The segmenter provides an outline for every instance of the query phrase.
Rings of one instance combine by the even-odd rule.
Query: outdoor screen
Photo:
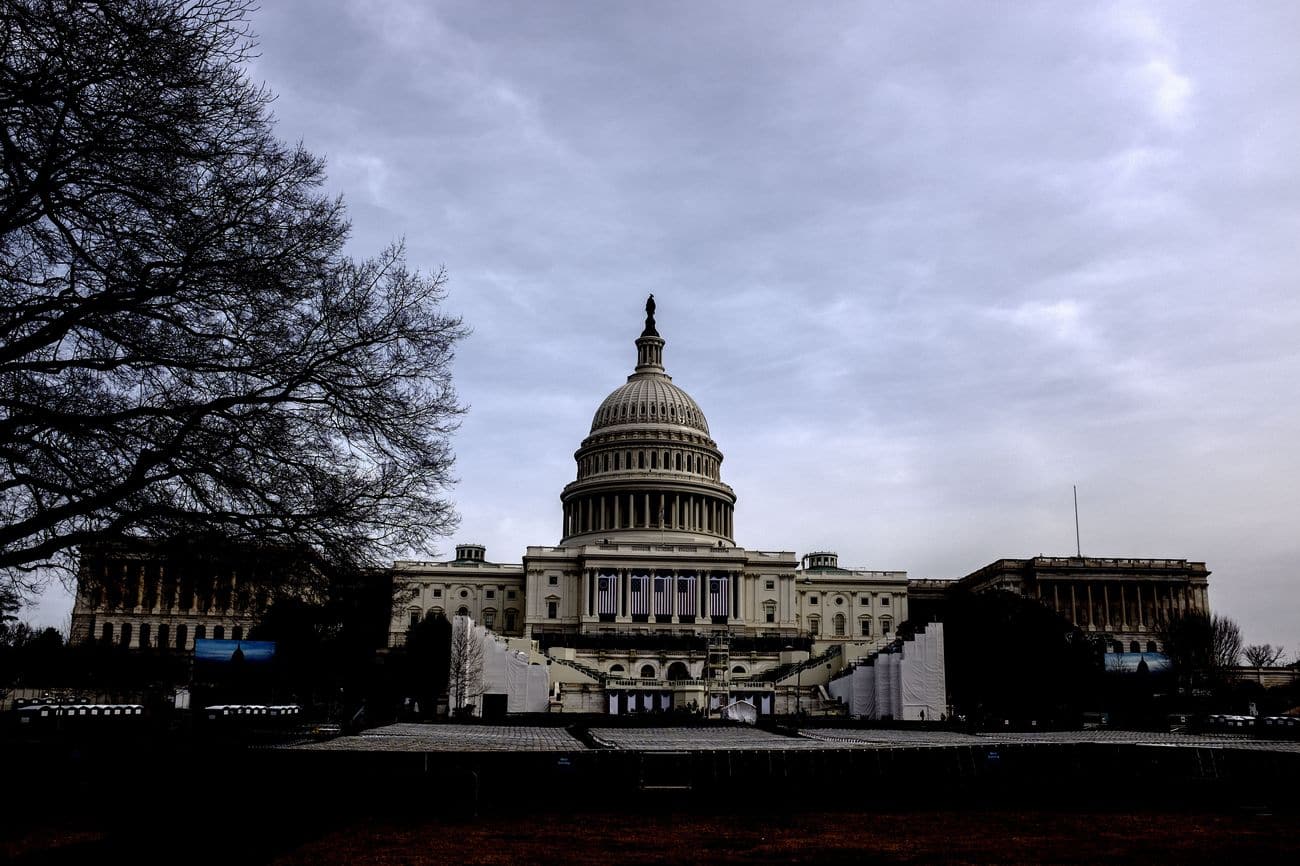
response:
[[[274,657],[276,644],[272,641],[231,640],[201,639],[195,641],[195,660],[199,662],[212,663],[231,663],[238,651],[242,656],[242,661],[246,664],[266,664]]]

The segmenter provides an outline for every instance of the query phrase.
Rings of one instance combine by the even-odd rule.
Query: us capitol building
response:
[[[389,643],[400,646],[407,628],[427,615],[467,615],[499,634],[531,638],[547,653],[564,709],[659,709],[691,702],[716,704],[724,695],[748,697],[770,712],[783,679],[812,681],[893,641],[895,625],[907,618],[907,573],[842,569],[834,553],[751,550],[735,545],[735,491],[722,480],[723,453],[712,437],[702,408],[664,369],[664,339],[657,330],[651,296],[632,374],[597,407],[589,432],[575,453],[576,477],[561,493],[562,529],[558,546],[529,546],[522,565],[490,563],[482,546],[461,544],[453,561],[438,563],[398,561],[393,570],[407,602],[393,617]]]

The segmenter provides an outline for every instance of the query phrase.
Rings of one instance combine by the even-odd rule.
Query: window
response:
[[[844,598],[841,596],[837,596],[834,603],[838,606],[842,606],[844,603]]]
[[[467,607],[462,606],[457,609],[457,616],[469,616],[469,612]]]
[[[558,586],[558,575],[548,575],[548,585],[553,586]]]
[[[890,607],[890,596],[885,595],[881,597],[881,607]]]
[[[765,589],[770,591],[775,589],[775,580],[765,580]]]
[[[496,610],[490,608],[483,611],[483,623],[485,628],[492,629],[495,624]]]
[[[177,650],[185,650],[188,638],[188,634],[187,625],[177,625],[176,634],[175,646]]]
[[[733,667],[732,672],[734,674],[742,675],[746,674],[746,669],[742,665],[737,665]]]
[[[882,635],[889,635],[892,631],[892,621],[887,618],[881,619],[881,629]]]
[[[868,617],[860,619],[860,632],[863,637],[870,637],[872,633],[871,628],[871,619]]]
[[[651,679],[655,678],[656,674],[654,666],[651,664],[646,664],[641,667],[640,673],[640,677],[646,679]]]
[[[440,587],[432,589],[432,598],[442,598],[442,590]]]
[[[769,605],[764,608],[765,621],[769,623],[775,623],[775,606]]]
[[[463,599],[468,597],[469,593],[467,589],[462,589],[460,592],[460,597]]]
[[[232,629],[232,639],[238,641],[243,639],[243,626],[234,626]]]
[[[111,643],[113,638],[113,625],[110,623],[104,623],[101,632],[101,637],[104,642]]]
[[[814,616],[809,618],[809,634],[815,636],[819,634],[820,621],[818,617]]]
[[[408,628],[414,628],[419,624],[420,618],[420,609],[411,609],[409,612],[409,621]]]
[[[221,625],[216,625],[213,630],[213,636],[215,640],[225,640],[225,628]]]
[[[123,647],[130,647],[132,636],[132,625],[129,623],[124,623],[121,628],[120,637],[120,645]]]
[[[485,597],[488,599],[495,599],[495,591],[490,589],[485,591]]]
[[[558,616],[558,602],[554,601],[547,601],[547,619],[556,619]]]
[[[150,640],[151,634],[150,635],[151,629],[150,624],[146,623],[141,625],[139,636],[139,646],[142,648],[147,648],[151,646]]]
[[[810,595],[808,598],[810,604],[818,604],[819,598],[817,595]]]
[[[1157,645],[1155,641],[1148,641],[1146,647],[1148,652],[1157,652]]]
[[[624,673],[625,669],[623,665],[619,664],[612,664],[609,669],[609,675],[620,675]]]
[[[508,632],[513,632],[516,628],[517,611],[513,609],[508,609],[505,613],[504,629]]]
[[[833,621],[834,625],[834,632],[835,636],[845,636],[846,630],[846,620],[844,614],[836,614]]]
[[[515,600],[517,596],[517,592],[514,590],[507,590],[506,595],[507,600]]]
[[[869,606],[871,600],[870,596],[865,596],[865,595],[860,598],[860,604],[864,606]]]
[[[206,627],[203,625],[198,625],[195,629],[195,633],[194,637],[195,641],[206,639]]]
[[[169,626],[166,624],[160,624],[158,628],[158,637],[157,644],[160,649],[165,650],[170,648],[170,637]]]

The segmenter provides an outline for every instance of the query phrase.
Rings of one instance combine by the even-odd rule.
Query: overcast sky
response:
[[[703,406],[737,496],[737,542],[758,549],[837,549],[844,565],[905,570],[915,577],[959,577],[997,558],[1075,552],[1071,485],[1077,484],[1085,554],[1203,559],[1211,570],[1211,605],[1240,622],[1248,641],[1300,646],[1300,449],[1300,297],[1300,4],[753,3],[272,2],[253,17],[263,53],[251,73],[275,91],[279,134],[329,158],[330,186],[345,196],[354,224],[352,253],[366,256],[403,237],[413,266],[448,269],[451,307],[475,329],[458,354],[454,375],[469,412],[456,439],[460,539],[486,543],[490,560],[519,561],[526,546],[559,540],[559,491],[576,474],[572,457],[600,400],[630,373],[646,293],[655,292],[668,372]],[[68,604],[52,594],[40,613],[57,622]]]

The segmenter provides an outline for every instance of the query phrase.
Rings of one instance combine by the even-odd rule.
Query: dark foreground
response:
[[[49,817],[22,828],[7,827],[0,845],[0,857],[17,864],[134,863],[414,864],[419,863],[509,864],[528,863],[618,864],[693,863],[930,863],[1191,864],[1300,862],[1300,837],[1297,814],[1260,811],[1066,811],[1001,809],[747,813],[686,814],[681,811],[500,814],[476,817],[336,815],[325,821],[303,816],[280,825],[245,810],[269,808],[245,802],[199,817],[186,825],[149,828],[147,815],[135,827]]]
[[[1293,744],[1126,733],[977,737],[938,730],[827,729],[798,733],[709,725],[684,728],[610,727],[607,719],[598,727],[543,728],[394,726],[318,743],[285,746],[212,739],[161,739],[149,734],[0,738],[0,754],[9,784],[6,809],[0,810],[0,861],[20,864],[143,863],[300,864],[528,863],[625,864],[658,863],[1225,863],[1300,863],[1300,750]]]

